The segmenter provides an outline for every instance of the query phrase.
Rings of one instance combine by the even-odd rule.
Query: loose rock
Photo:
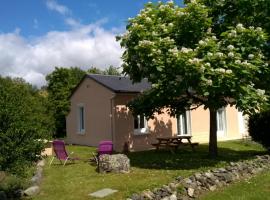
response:
[[[24,195],[28,196],[32,196],[37,195],[40,191],[40,190],[39,186],[34,186],[30,187],[24,191]]]

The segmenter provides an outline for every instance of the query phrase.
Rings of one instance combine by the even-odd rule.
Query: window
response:
[[[178,114],[177,121],[177,135],[189,135],[191,134],[190,119],[190,112],[188,111],[183,113],[179,115]]]
[[[80,134],[84,134],[85,130],[85,112],[84,107],[83,105],[79,105],[78,108],[78,131]]]
[[[134,133],[136,134],[147,133],[147,121],[144,115],[138,115],[134,117]]]
[[[218,110],[217,113],[217,135],[220,136],[224,136],[226,129],[226,119],[225,110],[226,109],[222,108]]]

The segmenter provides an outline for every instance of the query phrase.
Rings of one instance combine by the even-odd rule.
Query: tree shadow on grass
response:
[[[208,154],[208,145],[204,144],[200,144],[193,152],[190,148],[186,147],[179,149],[173,154],[169,151],[165,150],[161,150],[157,151],[153,150],[140,152],[135,152],[129,153],[128,157],[130,158],[131,166],[140,168],[149,169],[177,170],[189,170],[203,168],[218,166],[220,164],[232,162],[236,162],[242,160],[246,160],[254,158],[255,155],[259,155],[266,154],[266,151],[251,149],[235,149],[223,147],[219,147],[219,156],[215,158],[210,158]]]

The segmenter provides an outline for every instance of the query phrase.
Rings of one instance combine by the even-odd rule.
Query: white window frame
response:
[[[138,115],[136,116],[138,119],[138,127],[136,130],[134,126],[135,125],[134,123],[135,119],[133,116],[133,122],[134,134],[137,135],[142,135],[147,134],[149,133],[148,122],[146,119],[147,118],[143,115]],[[143,116],[144,120],[144,127],[142,128],[140,128],[140,120],[141,116]]]
[[[185,114],[186,115],[181,114],[177,116],[177,135],[180,136],[191,136],[191,116],[190,111],[186,111]],[[185,120],[186,132],[185,134],[184,131],[183,126],[180,126],[179,123],[182,125],[183,125],[183,120]]]
[[[226,110],[224,107],[219,109],[218,110],[216,114],[217,116],[217,136],[222,137],[226,136],[227,126]],[[219,126],[219,118],[218,111],[222,111],[222,120],[221,120],[223,124],[223,130],[218,130]]]
[[[77,130],[78,134],[85,134],[85,124],[86,126],[85,121],[85,108],[84,104],[78,104],[77,107]],[[82,116],[81,113],[81,109],[83,109],[83,129],[82,127],[82,123],[81,119],[82,121],[81,116]]]

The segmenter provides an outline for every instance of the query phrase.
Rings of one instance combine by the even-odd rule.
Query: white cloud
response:
[[[61,14],[62,15],[66,15],[71,13],[70,9],[67,7],[58,3],[57,1],[53,0],[47,0],[46,3],[47,8],[53,11],[55,11]]]
[[[19,29],[11,33],[4,33],[0,34],[0,74],[4,76],[21,77],[33,84],[40,86],[46,84],[45,76],[53,71],[55,66],[64,67],[78,66],[83,69],[87,69],[92,66],[98,67],[103,69],[111,65],[119,67],[121,64],[121,58],[122,51],[118,42],[116,42],[115,37],[116,33],[113,31],[109,31],[102,28],[100,24],[80,25],[74,22],[77,27],[69,31],[51,31],[44,35],[36,38],[28,39],[20,35]]]

